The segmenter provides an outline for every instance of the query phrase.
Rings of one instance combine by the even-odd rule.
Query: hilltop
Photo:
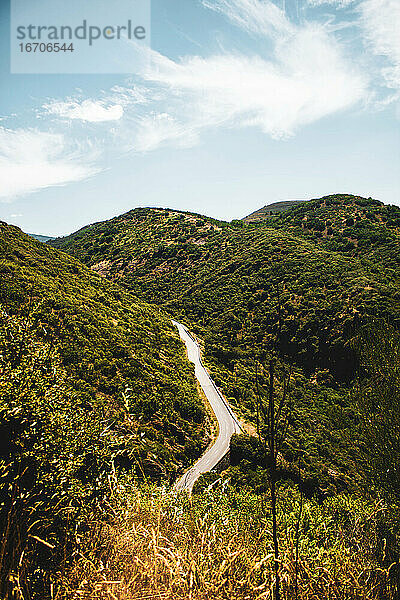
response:
[[[185,322],[202,339],[205,361],[215,381],[238,413],[258,427],[260,399],[267,395],[268,365],[274,356],[276,395],[284,394],[283,373],[290,373],[288,427],[278,458],[278,470],[272,473],[258,438],[235,434],[230,445],[230,466],[221,474],[209,473],[197,482],[191,500],[140,488],[118,496],[112,527],[92,527],[82,552],[89,560],[76,561],[63,586],[70,594],[79,588],[90,598],[103,589],[102,598],[130,596],[132,581],[150,596],[201,600],[230,598],[240,600],[267,595],[273,584],[270,479],[277,477],[280,565],[285,598],[328,598],[334,588],[336,595],[354,600],[395,598],[398,552],[398,404],[399,310],[398,232],[396,207],[387,207],[374,200],[350,196],[335,196],[298,204],[257,223],[217,221],[204,216],[165,209],[138,208],[109,221],[94,224],[51,244],[80,258],[91,270]],[[300,557],[297,564],[294,551],[297,543]],[[383,319],[393,325],[379,326]]]
[[[347,195],[331,195],[325,197],[300,204],[283,213],[277,214],[268,220],[268,226],[279,230],[286,231],[310,241],[314,243],[317,247],[370,261],[373,269],[374,263],[378,263],[388,270],[394,270],[393,276],[398,277],[400,264],[400,206],[386,205],[376,199]]]
[[[342,194],[328,196],[303,202],[291,201],[269,205],[249,215],[244,221],[250,223],[292,233],[327,250],[342,253],[348,256],[359,257],[381,263],[385,268],[398,270],[400,253],[400,206],[386,205],[375,199]]]
[[[246,217],[245,216],[242,220],[249,223],[262,221],[268,218],[274,214],[278,212],[284,212],[289,209],[295,206],[302,201],[290,200],[286,200],[288,201],[283,201],[272,203],[261,208],[255,211]]]
[[[328,365],[329,338],[343,335],[343,320],[350,329],[351,324],[370,312],[398,314],[392,294],[381,293],[386,286],[395,293],[394,269],[400,257],[399,228],[396,224],[397,207],[387,207],[376,201],[347,196],[336,196],[303,203],[262,223],[248,224],[238,221],[227,223],[192,214],[163,209],[136,209],[111,220],[89,226],[70,236],[51,241],[51,245],[75,255],[94,271],[122,285],[150,302],[178,310],[196,324],[213,320],[216,330],[222,335],[234,326],[242,328],[249,312],[257,308],[254,319],[259,320],[264,312],[269,310],[276,285],[280,280],[287,308],[287,351],[305,366],[309,360],[318,361],[323,368],[335,368]],[[311,326],[314,317],[306,301],[317,304],[321,292],[324,298],[324,308],[318,311],[321,319],[328,318],[327,327]],[[315,349],[302,347],[301,333],[314,328],[319,341]],[[294,313],[298,322],[293,331]],[[335,356],[336,365],[340,364],[340,356]],[[337,303],[343,298],[342,307]]]

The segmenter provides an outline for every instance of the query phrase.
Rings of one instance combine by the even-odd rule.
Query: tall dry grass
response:
[[[72,567],[63,573],[53,596],[56,600],[148,600],[152,599],[175,600],[265,600],[273,598],[273,550],[268,499],[230,490],[216,491],[197,497],[177,497],[155,489],[137,490],[121,505],[112,507],[110,522],[93,523],[79,544]],[[395,586],[390,577],[397,565],[385,566],[385,551],[378,534],[378,523],[383,509],[381,504],[368,504],[357,499],[345,496],[329,500],[322,507],[312,501],[305,501],[299,543],[298,596],[295,592],[295,535],[300,497],[294,489],[287,489],[279,506],[282,596],[287,600],[390,600],[396,598]]]

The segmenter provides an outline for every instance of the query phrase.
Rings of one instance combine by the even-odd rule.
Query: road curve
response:
[[[177,328],[181,338],[184,342],[186,346],[189,360],[195,365],[195,375],[216,416],[219,426],[219,431],[218,436],[213,444],[202,456],[176,483],[174,487],[177,491],[191,491],[196,480],[204,473],[209,471],[218,464],[218,463],[228,451],[231,437],[233,433],[240,432],[241,428],[237,419],[230,407],[228,403],[222,395],[210,377],[202,362],[200,348],[198,344],[187,329],[181,324],[175,321],[171,321]]]

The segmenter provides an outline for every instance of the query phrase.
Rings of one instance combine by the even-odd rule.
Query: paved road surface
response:
[[[240,432],[240,426],[238,421],[227,402],[219,391],[210,377],[202,362],[199,345],[184,326],[176,321],[171,321],[178,329],[181,339],[185,342],[189,359],[195,366],[195,375],[215,414],[219,425],[219,431],[218,436],[214,443],[192,467],[179,479],[175,485],[175,489],[179,491],[186,490],[190,492],[195,482],[201,474],[210,471],[223,457],[227,452],[229,448],[230,439],[233,433]]]

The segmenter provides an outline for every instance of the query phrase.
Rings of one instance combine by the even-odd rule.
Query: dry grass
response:
[[[93,523],[88,533],[81,542],[72,568],[63,574],[61,585],[53,597],[57,600],[224,600],[267,600],[273,597],[272,544],[267,506],[263,500],[250,495],[221,494],[217,492],[198,498],[179,498],[154,490],[135,492],[124,508],[116,511],[111,523]],[[298,600],[388,600],[397,596],[389,583],[389,570],[377,565],[377,555],[379,544],[376,533],[376,520],[382,508],[378,505],[361,506],[349,499],[336,499],[323,509],[312,502],[306,502],[300,544]],[[281,504],[281,575],[284,600],[295,600],[295,521],[298,507],[292,491]]]

